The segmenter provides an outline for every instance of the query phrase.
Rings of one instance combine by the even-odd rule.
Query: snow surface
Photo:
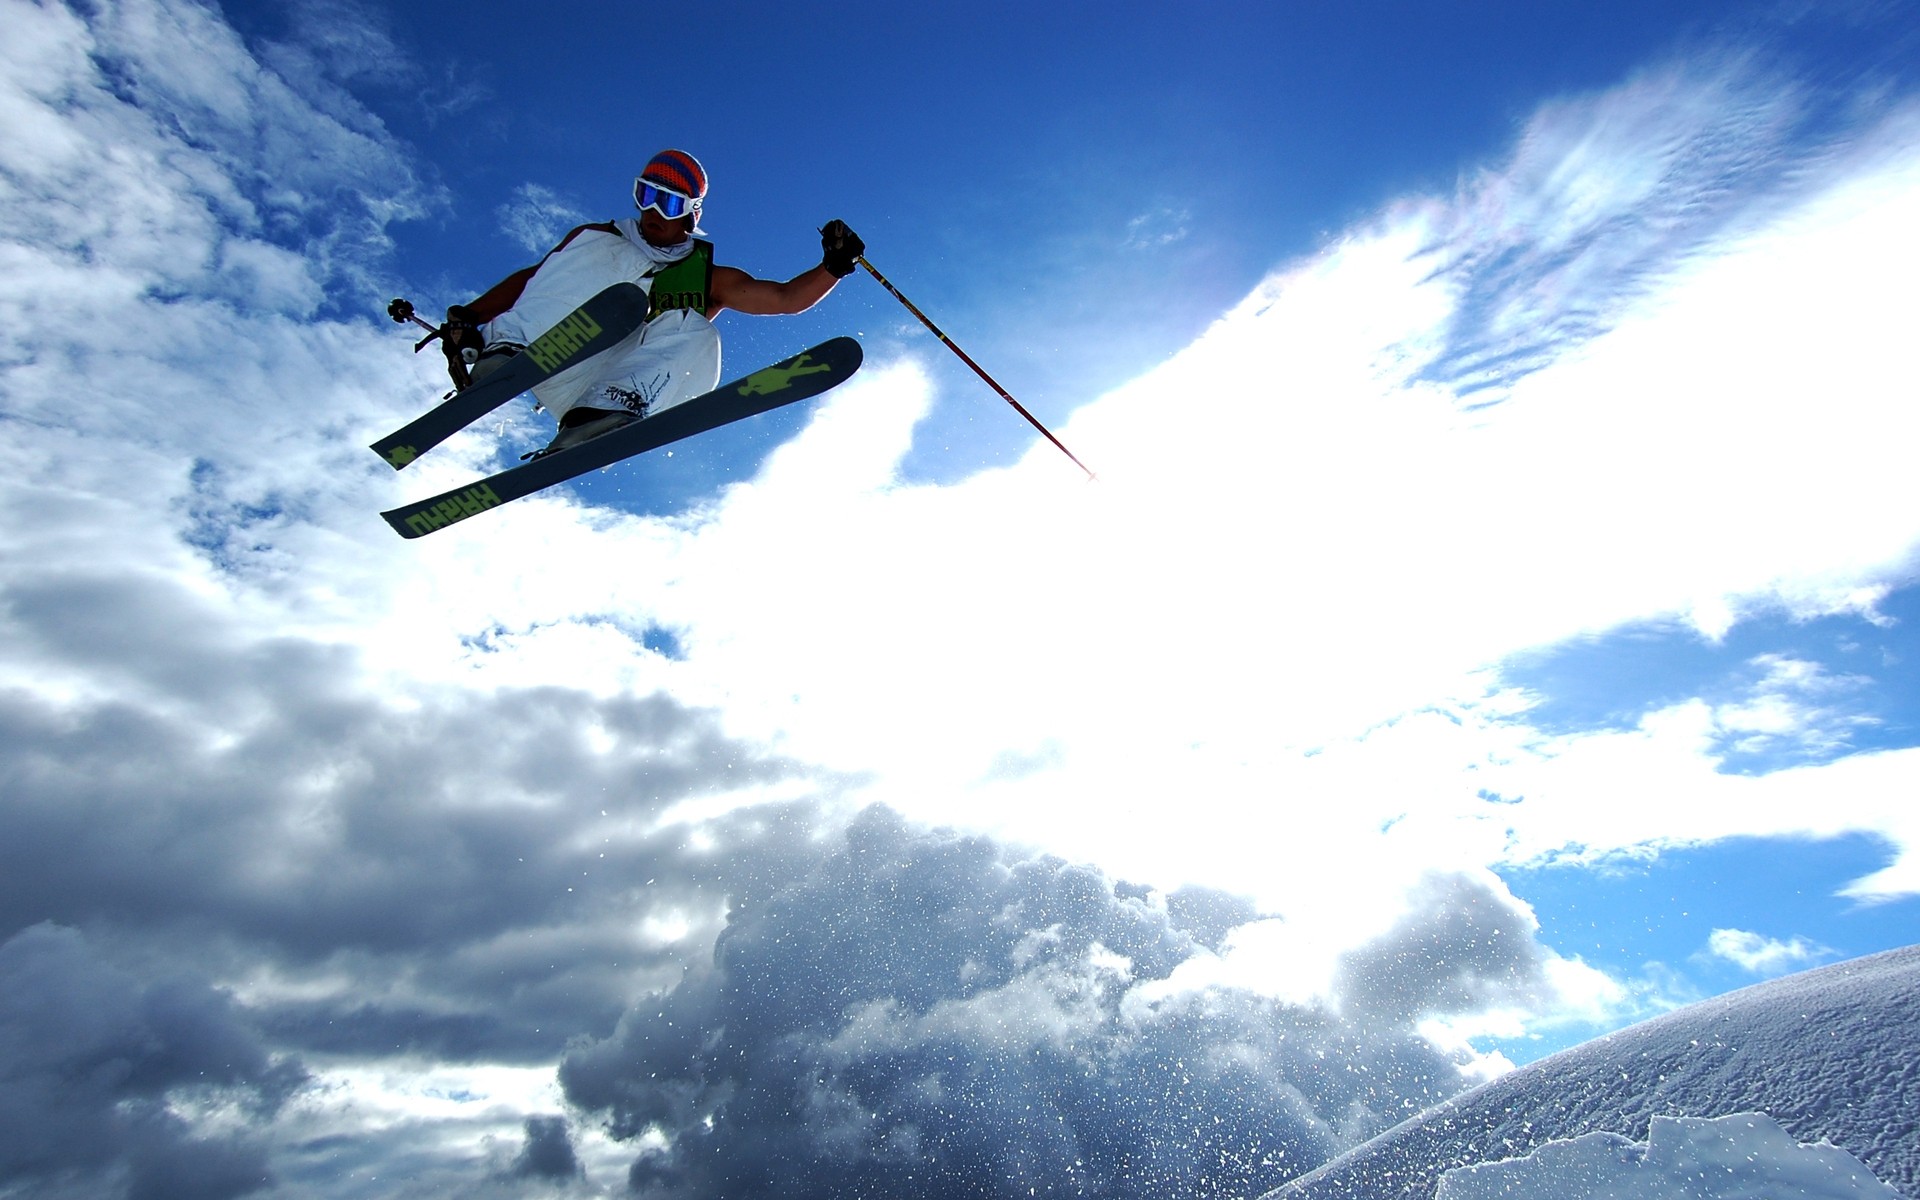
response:
[[[1852,1156],[1897,1193],[1920,1198],[1920,949],[1919,945],[1795,975],[1706,1001],[1547,1058],[1444,1103],[1267,1195],[1269,1200],[1436,1200],[1440,1178],[1458,1168],[1526,1157],[1553,1143],[1571,1143],[1595,1133],[1618,1135],[1613,1147],[1650,1140],[1655,1117],[1711,1118],[1764,1112],[1794,1142],[1827,1142]],[[1546,1191],[1491,1192],[1508,1198],[1580,1195],[1559,1178]]]
[[[1829,1145],[1802,1145],[1765,1114],[1733,1114],[1719,1119],[1653,1116],[1648,1142],[1641,1144],[1612,1133],[1591,1133],[1569,1140],[1550,1142],[1524,1158],[1454,1169],[1441,1178],[1435,1200],[1783,1200],[1904,1200],[1897,1192],[1878,1180],[1850,1154]]]

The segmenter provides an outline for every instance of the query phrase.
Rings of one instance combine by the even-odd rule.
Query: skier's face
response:
[[[640,230],[645,241],[652,245],[660,247],[670,247],[686,241],[694,222],[690,216],[669,220],[651,208],[640,213]]]

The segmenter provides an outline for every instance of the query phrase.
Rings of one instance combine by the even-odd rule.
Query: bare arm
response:
[[[748,315],[789,315],[805,312],[831,291],[838,280],[822,265],[817,265],[784,283],[755,278],[736,268],[715,265],[713,271],[710,296],[712,306],[708,315],[716,315],[723,309],[730,308]]]

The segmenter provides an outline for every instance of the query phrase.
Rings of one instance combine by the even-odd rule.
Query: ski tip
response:
[[[852,374],[862,365],[864,354],[863,344],[854,337],[842,335],[831,338],[794,357],[798,359],[810,356],[831,364],[834,371],[843,378]]]
[[[420,456],[420,450],[412,444],[395,445],[384,439],[371,444],[369,448],[385,462],[397,471],[405,468]]]

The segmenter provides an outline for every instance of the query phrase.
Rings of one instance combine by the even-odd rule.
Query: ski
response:
[[[849,337],[837,337],[765,369],[581,444],[533,460],[456,489],[381,513],[395,531],[405,538],[417,538],[522,497],[630,457],[825,392],[853,376],[863,358],[860,343]]]
[[[648,308],[648,295],[634,283],[622,282],[601,291],[540,336],[485,381],[461,391],[409,424],[371,444],[371,448],[396,470],[403,469],[427,451],[510,400],[570,366],[612,347],[641,327]]]

